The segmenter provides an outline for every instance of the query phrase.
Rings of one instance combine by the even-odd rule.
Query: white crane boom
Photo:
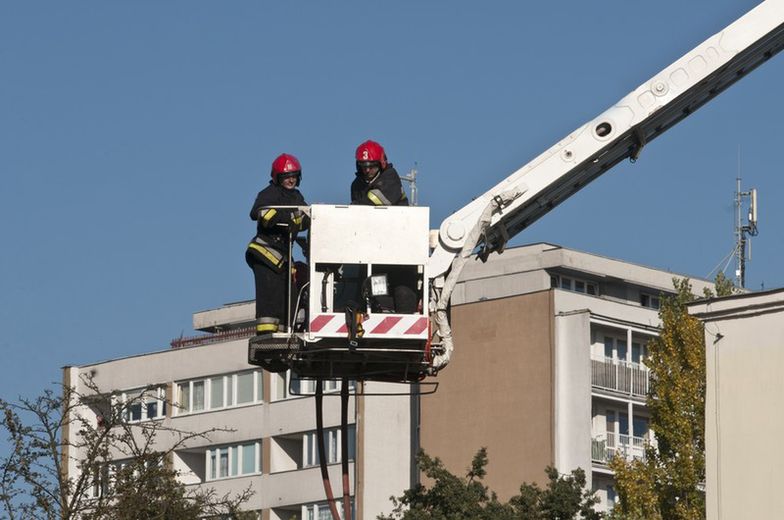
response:
[[[484,210],[497,197],[502,197],[503,208],[495,213],[479,239],[483,256],[493,251],[502,251],[507,241],[622,160],[629,157],[634,161],[644,146],[713,98],[781,50],[784,45],[784,0],[766,0],[724,29],[708,39],[644,83],[590,122],[586,123],[476,199],[444,220],[439,229],[438,241],[429,264],[429,275],[436,280],[448,270],[454,258],[466,244],[466,238]]]

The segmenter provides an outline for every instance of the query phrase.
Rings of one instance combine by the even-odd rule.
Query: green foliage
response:
[[[562,520],[581,519],[596,520],[601,516],[592,509],[599,500],[591,493],[585,490],[586,478],[583,469],[577,469],[569,475],[561,476],[554,468],[548,467],[546,471],[549,481],[545,490],[534,484],[523,483],[520,488],[520,494],[511,498],[508,503],[501,503],[482,481],[485,476],[488,459],[486,448],[481,448],[474,457],[465,477],[458,477],[449,472],[438,458],[432,458],[422,451],[417,458],[418,467],[432,483],[430,487],[420,484],[404,492],[400,498],[391,497],[395,509],[389,516],[379,516],[378,520]]]
[[[738,289],[735,286],[732,280],[726,277],[723,272],[719,272],[714,281],[715,294],[709,288],[704,289],[704,297],[709,298],[716,296],[719,297],[729,296],[738,293]]]
[[[686,305],[694,299],[689,280],[674,280],[676,295],[663,299],[659,315],[662,322],[661,334],[649,343],[646,364],[651,369],[651,384],[646,404],[651,416],[650,425],[656,436],[657,449],[647,446],[645,461],[627,461],[617,456],[610,464],[616,475],[619,502],[610,518],[634,520],[640,519],[695,520],[705,518],[704,494],[699,488],[705,477],[704,411],[705,401],[705,354],[703,326],[700,321],[688,314]],[[723,283],[717,285],[717,290],[724,294],[731,286]]]

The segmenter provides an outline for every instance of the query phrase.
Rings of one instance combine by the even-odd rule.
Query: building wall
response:
[[[535,293],[456,306],[452,308],[451,320],[454,334],[455,354],[447,369],[438,375],[437,393],[421,397],[421,446],[428,454],[441,458],[449,470],[463,476],[478,448],[488,447],[489,462],[485,482],[503,501],[516,494],[523,482],[545,483],[544,467],[554,462],[553,348],[552,291],[543,291]]]
[[[413,458],[416,448],[412,434],[412,399],[416,398],[408,393],[410,386],[390,383],[368,382],[363,384],[363,391],[369,395],[357,398],[359,402],[357,423],[360,433],[361,453],[358,458],[359,470],[357,494],[363,498],[356,518],[374,519],[380,514],[389,514],[392,508],[391,495],[399,497],[414,484],[411,479]],[[402,393],[407,395],[390,395]]]
[[[556,314],[555,319],[555,395],[554,404],[555,426],[555,443],[554,464],[563,473],[579,468],[585,470],[588,481],[586,487],[591,488],[591,452],[590,448],[592,409],[590,347],[590,313],[585,310]]]
[[[325,496],[318,467],[302,467],[303,435],[315,431],[315,406],[313,397],[281,395],[286,384],[280,375],[263,372],[263,402],[177,415],[169,405],[166,416],[155,420],[165,427],[190,432],[200,432],[219,427],[206,438],[194,438],[178,450],[173,458],[175,468],[183,471],[183,483],[214,488],[220,494],[240,491],[250,485],[256,493],[246,505],[246,509],[264,509],[266,518],[301,516],[301,504],[323,503]],[[356,426],[358,448],[355,462],[350,463],[351,490],[355,498],[355,505],[365,512],[356,518],[372,518],[391,509],[390,495],[400,496],[412,484],[411,395],[349,398],[349,423]],[[167,388],[168,399],[173,399],[173,383],[226,374],[260,369],[247,364],[247,340],[238,340],[146,354],[78,367],[65,367],[64,382],[77,385],[79,392],[86,392],[79,377],[90,373],[102,392],[123,391],[154,385]],[[205,481],[205,450],[220,446],[233,446],[251,441],[261,441],[262,473]],[[327,429],[338,428],[340,423],[340,398],[334,394],[324,394],[324,424]],[[341,468],[339,462],[329,467],[334,494],[341,496]],[[364,390],[371,393],[399,392],[399,385],[368,384]],[[172,432],[160,431],[155,441],[164,449],[175,441]],[[77,470],[75,464],[69,464],[68,471],[73,475]],[[86,408],[84,414],[95,413]]]
[[[780,411],[784,396],[781,374],[784,366],[784,290],[715,300],[691,306],[689,311],[705,322],[707,384],[706,401],[706,505],[708,520],[727,520],[739,518],[784,518],[784,496],[781,492],[782,481],[781,470],[784,465],[784,451],[779,449],[780,433],[784,428],[784,415]]]

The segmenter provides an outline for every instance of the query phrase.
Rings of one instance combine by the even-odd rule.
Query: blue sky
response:
[[[192,334],[191,312],[253,297],[252,278],[242,256],[255,227],[246,215],[257,191],[267,183],[270,161],[282,151],[298,155],[305,169],[302,190],[309,202],[346,203],[356,144],[368,138],[379,140],[401,173],[418,163],[420,203],[432,207],[432,226],[587,121],[757,3],[745,0],[550,2],[495,1],[301,2],[134,1],[130,2],[1,2],[0,20],[0,349],[6,374],[0,381],[0,396],[32,395],[61,376],[58,368],[167,348],[172,337]],[[784,58],[778,56],[647,147],[636,164],[623,163],[525,231],[514,243],[543,241],[701,277],[706,276],[733,248],[733,195],[739,163],[745,186],[760,190],[760,230],[748,268],[747,286],[784,287],[782,233],[784,183],[781,170]]]

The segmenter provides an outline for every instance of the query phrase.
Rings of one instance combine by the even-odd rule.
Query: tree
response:
[[[584,490],[586,479],[583,469],[574,470],[570,475],[562,476],[552,467],[547,467],[548,485],[544,490],[534,484],[523,483],[519,494],[511,498],[508,503],[500,502],[497,497],[482,481],[486,474],[488,459],[486,448],[481,448],[474,457],[465,477],[458,477],[447,470],[438,458],[432,458],[422,451],[417,457],[417,464],[424,475],[433,482],[430,487],[420,484],[404,492],[403,497],[391,497],[394,507],[390,516],[379,515],[378,520],[566,520],[581,518],[593,520],[601,518],[592,508],[599,500],[591,493]]]
[[[0,460],[0,503],[8,520],[22,519],[70,520],[76,518],[90,520],[157,518],[171,520],[188,520],[221,513],[235,519],[244,517],[238,508],[253,495],[249,488],[234,496],[216,496],[212,489],[187,489],[177,478],[177,473],[171,466],[172,453],[194,439],[207,437],[218,429],[192,433],[165,426],[162,421],[129,422],[129,408],[138,404],[145,392],[122,403],[98,389],[90,376],[83,378],[88,393],[78,393],[74,388],[64,387],[59,395],[49,389],[34,399],[21,398],[14,403],[0,399],[1,428],[6,431],[11,453]],[[167,445],[155,442],[158,435],[167,435]]]
[[[705,448],[704,415],[706,385],[704,331],[702,323],[688,313],[687,304],[695,299],[688,279],[673,279],[675,295],[663,298],[659,314],[662,325],[661,334],[649,343],[647,364],[651,374],[651,383],[646,403],[650,413],[650,425],[656,436],[657,447],[647,445],[645,459],[629,461],[618,455],[609,463],[614,472],[619,501],[610,517],[615,519],[642,520],[697,520],[705,517],[704,494],[700,487],[705,478]],[[720,273],[716,280],[715,287],[719,296],[731,295],[735,289],[730,281]],[[711,297],[712,293],[706,290],[705,297]]]

